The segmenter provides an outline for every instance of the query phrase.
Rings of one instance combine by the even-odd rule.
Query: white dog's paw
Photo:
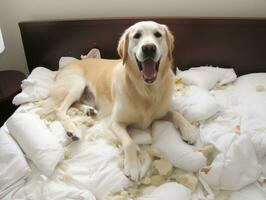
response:
[[[199,132],[199,130],[191,125],[187,127],[186,127],[181,130],[182,134],[182,136],[183,140],[184,140],[190,144],[195,144],[197,141],[198,136]]]
[[[126,159],[124,161],[124,172],[127,177],[133,181],[138,181],[140,177],[141,167],[140,163],[138,159],[134,160],[130,160]]]

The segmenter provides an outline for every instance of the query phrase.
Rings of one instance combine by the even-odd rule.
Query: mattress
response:
[[[92,200],[96,199],[119,200],[125,199],[152,200],[162,199],[203,200],[246,200],[251,199],[266,200],[266,79],[266,73],[249,74],[237,77],[233,69],[226,69],[208,66],[204,66],[177,73],[175,85],[175,90],[172,102],[172,109],[182,113],[189,121],[200,129],[199,142],[194,145],[189,145],[182,140],[179,133],[170,122],[162,121],[155,121],[148,130],[130,129],[130,134],[139,147],[139,155],[142,165],[142,177],[138,184],[130,181],[123,173],[123,154],[119,142],[106,125],[106,118],[98,122],[73,106],[67,113],[82,131],[82,139],[78,142],[71,142],[67,136],[60,122],[55,120],[52,116],[43,119],[38,116],[39,103],[47,98],[56,73],[43,67],[35,68],[28,78],[22,82],[22,92],[15,97],[13,101],[16,105],[20,105],[16,112],[11,116],[0,130],[0,199],[47,199],[51,200],[68,199],[77,199]],[[75,58],[61,58],[59,65],[63,67],[66,63],[72,62]],[[93,51],[93,57],[97,57],[97,52]]]

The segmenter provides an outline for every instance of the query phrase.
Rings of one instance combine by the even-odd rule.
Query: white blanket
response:
[[[50,88],[51,88],[54,81],[54,78],[56,74],[57,73],[43,67],[36,67],[31,73],[28,77],[28,78],[22,81],[22,86],[21,84],[22,92],[15,96],[13,100],[13,104],[18,105],[20,105],[26,103],[39,101],[48,97],[50,92]]]
[[[106,196],[112,193],[118,192],[129,186],[130,182],[124,174],[118,167],[117,162],[119,158],[119,153],[117,149],[108,144],[103,140],[99,140],[90,142],[85,141],[74,144],[74,145],[68,159],[64,161],[61,165],[61,171],[60,169],[57,171],[58,175],[56,176],[69,177],[71,184],[79,188],[83,188],[88,190],[92,192],[98,199],[105,199]]]
[[[142,196],[144,197],[137,198],[137,200],[160,200],[164,199],[171,200],[179,200],[177,199],[184,200],[190,200],[191,198],[191,192],[188,188],[176,183],[170,182],[171,183],[166,183],[160,186],[153,191],[148,195]]]
[[[0,129],[0,170],[0,198],[1,198],[6,195],[15,188],[24,184],[25,183],[25,179],[30,175],[31,170],[20,148],[8,133],[8,131],[5,125]]]
[[[7,127],[10,133],[21,147],[26,154],[26,155],[45,175],[49,176],[53,173],[56,166],[63,158],[64,153],[63,148],[58,142],[54,135],[52,135],[45,125],[43,121],[35,114],[29,113],[16,113],[8,119],[7,123]]]
[[[218,151],[218,154],[210,166],[206,167],[207,170],[200,171],[200,177],[201,181],[210,194],[210,196],[213,196],[213,191],[224,189],[227,190],[239,190],[250,184],[260,180],[261,184],[264,179],[265,175],[263,171],[265,167],[262,162],[265,160],[266,146],[265,138],[266,134],[266,128],[265,124],[266,118],[265,112],[266,108],[266,92],[262,89],[258,90],[258,85],[262,88],[266,87],[266,74],[251,74],[240,77],[236,82],[225,91],[216,90],[212,92],[221,108],[223,108],[219,114],[206,121],[201,124],[201,137],[203,142],[214,144]],[[242,196],[238,193],[234,193],[234,196]]]
[[[140,133],[144,131],[134,131],[132,137],[141,145],[139,150],[143,151],[143,146],[151,144],[158,150],[162,157],[170,161],[174,166],[185,170],[198,172],[200,184],[194,194],[198,193],[198,199],[211,200],[222,190],[227,190],[229,200],[247,199],[250,194],[259,200],[265,198],[266,156],[266,129],[265,125],[266,93],[262,87],[266,88],[266,74],[252,74],[238,78],[234,83],[226,86],[220,86],[234,80],[235,76],[232,70],[213,69],[208,67],[197,69],[206,74],[202,76],[198,76],[197,80],[203,84],[207,74],[214,73],[216,78],[204,85],[205,89],[199,87],[201,85],[185,87],[186,92],[178,91],[173,101],[176,110],[182,112],[187,117],[194,122],[200,122],[200,138],[204,144],[211,144],[215,146],[214,160],[207,164],[207,160],[204,155],[195,148],[183,142],[178,132],[169,122],[156,122],[152,127],[152,135],[147,130],[142,138]],[[115,140],[103,127],[97,125],[87,131],[83,141],[69,146],[61,125],[56,122],[40,126],[42,120],[30,118],[18,119],[16,113],[11,119],[9,127],[10,134],[15,138],[16,142],[6,133],[0,135],[0,142],[5,141],[8,135],[12,143],[19,145],[28,157],[32,175],[28,178],[28,173],[21,173],[22,180],[15,179],[15,170],[9,167],[8,174],[3,172],[3,177],[10,177],[10,183],[2,188],[0,192],[7,191],[5,198],[21,199],[26,198],[38,199],[42,197],[49,199],[106,199],[108,195],[123,191],[131,184],[120,168],[119,161],[123,158]],[[27,84],[23,86],[23,91],[17,98],[16,103],[20,104],[37,101],[46,98],[53,81],[53,73],[48,72],[46,77],[50,77],[47,87],[42,84]],[[184,199],[191,199],[191,191],[175,183],[163,185],[152,192],[138,199],[148,199],[152,200],[176,197]],[[60,153],[53,165],[42,161],[42,157],[37,159],[33,153],[38,146],[43,146],[46,157],[50,152],[45,150],[51,144],[56,144],[56,148]],[[33,104],[25,104],[18,110],[28,116]],[[36,135],[40,134],[37,138],[43,137],[44,132],[48,135],[52,135],[51,139],[37,140]],[[20,98],[24,91],[29,91],[26,98]],[[22,161],[24,168],[29,169],[27,162]],[[19,159],[24,158],[23,154],[18,152]],[[144,168],[151,164],[148,160]],[[42,73],[47,70],[37,69]],[[10,152],[4,145],[5,152]],[[46,170],[47,164],[52,167]],[[64,159],[61,160],[63,153],[64,148]],[[50,175],[50,177],[43,176],[42,174]],[[206,89],[217,88],[210,91]],[[11,166],[9,161],[6,166]],[[115,143],[109,144],[110,140]],[[23,181],[25,177],[27,182]],[[34,186],[36,190],[32,190]]]

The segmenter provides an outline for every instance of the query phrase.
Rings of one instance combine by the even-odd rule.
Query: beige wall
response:
[[[0,55],[0,70],[11,69],[16,69],[27,73],[27,67],[19,30],[17,23],[21,21],[32,20],[74,19],[77,18],[92,18],[115,17],[148,16],[173,16],[206,17],[262,17],[266,18],[266,0],[0,0],[0,25],[2,30],[6,48],[3,54]]]

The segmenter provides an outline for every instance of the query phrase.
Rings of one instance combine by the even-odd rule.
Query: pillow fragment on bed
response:
[[[234,69],[230,68],[223,68],[208,66],[201,66],[203,67],[199,67],[191,68],[178,74],[179,77],[181,77],[183,83],[187,85],[196,85],[204,88],[208,90],[212,89],[216,86],[220,86],[231,82],[235,80],[237,76],[236,75]]]
[[[162,199],[171,200],[190,200],[191,198],[191,190],[184,186],[176,183],[174,182],[170,182],[162,185],[157,188],[149,194],[142,197],[137,198],[137,200],[164,200]]]
[[[81,59],[92,58],[101,58],[100,50],[96,48],[92,48],[88,53],[87,55],[81,55],[80,57]],[[72,57],[61,57],[59,61],[59,69],[71,63],[79,60],[79,59]]]
[[[59,61],[59,69],[73,62],[78,61],[78,59],[73,57],[61,57]]]
[[[100,59],[101,58],[101,54],[99,49],[95,48],[92,48],[87,55],[81,55],[80,57],[81,59],[94,58]]]
[[[13,104],[18,105],[26,103],[39,101],[48,97],[50,92],[50,89],[54,81],[54,79],[56,72],[54,72],[50,70],[43,67],[36,67],[31,73],[28,77],[28,78],[22,81],[22,92],[15,96],[13,100]]]
[[[0,198],[1,198],[7,193],[15,186],[18,184],[20,185],[20,182],[28,177],[31,171],[31,170],[25,158],[23,153],[19,147],[16,143],[8,133],[6,126],[3,126],[0,130],[0,185]]]
[[[176,91],[173,96],[171,106],[172,104],[173,109],[183,114],[185,118],[191,122],[193,122],[205,120],[209,118],[215,114],[219,109],[219,107],[214,98],[209,92],[209,91],[203,88],[196,86],[188,86],[183,90],[185,91]]]
[[[170,161],[175,167],[182,169],[186,171],[194,172],[198,171],[202,167],[207,165],[207,161],[204,155],[200,152],[194,149],[193,150],[193,146],[189,145],[183,141],[180,134],[177,130],[172,123],[165,121],[155,121],[152,126],[152,132],[153,146],[159,151],[161,156],[166,159]]]
[[[150,134],[149,130],[145,130],[132,128],[130,130],[129,128],[129,133],[135,143],[140,145],[144,145],[151,144],[152,142],[151,134]]]
[[[28,113],[16,113],[12,116],[11,116],[7,122],[7,126],[10,133],[16,140],[25,153],[28,158],[33,161],[33,163],[37,166],[39,170],[47,176],[50,176],[53,172],[58,163],[63,159],[64,152],[63,147],[59,144],[57,139],[51,133],[45,125],[37,115]]]

